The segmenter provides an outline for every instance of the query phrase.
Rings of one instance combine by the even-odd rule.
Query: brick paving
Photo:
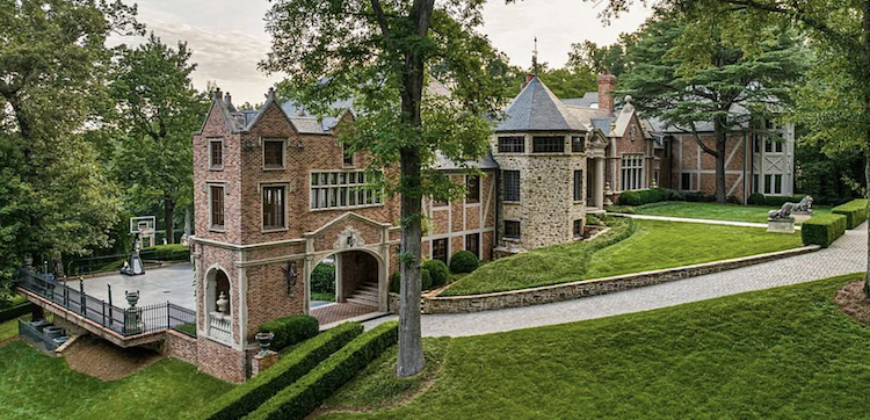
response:
[[[424,336],[466,336],[499,332],[579,321],[650,310],[740,293],[814,281],[834,276],[865,271],[867,267],[867,223],[848,232],[829,248],[813,253],[729,271],[617,293],[550,304],[476,313],[422,315],[422,327]],[[396,315],[366,322],[367,328],[388,320],[395,320]]]
[[[334,323],[335,322],[352,318],[375,312],[378,308],[369,306],[351,303],[336,303],[317,307],[310,309],[309,314],[318,319],[320,325],[322,326]]]

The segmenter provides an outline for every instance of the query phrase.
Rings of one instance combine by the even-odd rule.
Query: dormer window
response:
[[[266,170],[284,169],[285,165],[285,161],[284,157],[285,153],[285,140],[264,140],[263,145],[263,165]]]

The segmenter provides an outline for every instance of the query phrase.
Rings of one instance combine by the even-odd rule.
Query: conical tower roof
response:
[[[512,102],[505,112],[505,119],[496,127],[495,132],[520,131],[586,131],[587,129],[545,85],[539,78],[534,77]]]

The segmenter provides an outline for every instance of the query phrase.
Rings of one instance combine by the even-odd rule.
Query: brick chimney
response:
[[[598,105],[599,109],[606,109],[610,111],[614,111],[614,101],[613,92],[615,91],[617,83],[617,77],[613,75],[608,71],[603,71],[605,72],[597,77],[598,89]]]
[[[521,90],[525,88],[536,76],[534,74],[528,73],[530,74],[526,74],[526,76],[525,80],[521,85]]]
[[[224,97],[224,101],[225,101],[227,105],[232,105],[232,97],[230,93],[228,92],[226,92]]]

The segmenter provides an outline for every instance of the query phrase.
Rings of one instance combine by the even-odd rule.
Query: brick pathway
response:
[[[318,319],[320,325],[323,326],[339,321],[353,318],[377,311],[378,308],[369,306],[350,303],[340,303],[321,306],[310,309],[309,314]]]
[[[839,275],[865,271],[867,267],[867,223],[856,229],[848,232],[829,248],[818,252],[739,269],[653,286],[617,293],[550,304],[476,313],[423,315],[423,335],[428,336],[463,336],[484,334],[579,321],[655,309],[745,292],[808,282]],[[367,328],[388,320],[395,320],[396,315],[367,322]]]

